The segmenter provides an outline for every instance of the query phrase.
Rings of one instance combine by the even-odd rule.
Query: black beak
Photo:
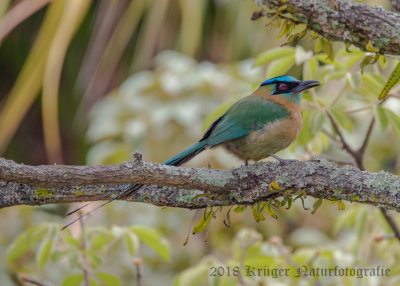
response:
[[[319,81],[311,80],[307,80],[309,81],[300,81],[298,85],[298,86],[293,89],[292,90],[293,93],[296,94],[305,90],[311,88],[318,86],[321,84]]]

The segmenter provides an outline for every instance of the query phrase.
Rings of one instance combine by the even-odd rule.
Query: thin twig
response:
[[[136,272],[136,286],[141,286],[142,284],[142,278],[141,269],[142,259],[138,258],[134,258],[133,261],[134,266],[135,264]]]
[[[366,106],[365,106],[358,108],[346,110],[344,111],[346,114],[359,112],[362,111],[368,110],[372,108],[372,106],[368,105]]]
[[[388,223],[392,229],[396,238],[400,241],[400,231],[397,224],[394,220],[393,218],[387,209],[383,208],[380,208],[381,212]]]
[[[337,139],[337,137],[325,128],[322,128],[322,132],[326,134],[329,138],[337,144],[341,144],[341,141]]]
[[[81,255],[82,263],[82,267],[84,278],[85,286],[90,286],[90,281],[89,272],[90,274],[89,262],[86,256],[86,247],[87,249],[86,240],[84,235],[85,233],[84,224],[83,220],[79,220],[79,221],[81,228],[81,235],[82,237],[81,242],[82,250]]]
[[[355,158],[357,157],[357,155],[356,153],[350,146],[346,141],[335,120],[329,111],[327,110],[326,112],[335,131],[338,135],[342,144],[342,148],[344,149]]]
[[[362,144],[360,148],[357,152],[357,155],[360,157],[364,157],[365,151],[369,141],[373,128],[375,124],[375,117],[373,117],[370,123],[366,134]],[[362,163],[362,165],[358,167],[362,170],[364,170],[364,167]]]
[[[395,235],[391,234],[384,234],[386,235],[375,236],[374,239],[375,242],[381,242],[382,240],[397,239]]]
[[[39,286],[52,286],[54,285],[50,283],[45,281],[42,281],[28,277],[26,274],[18,274],[18,277],[21,282],[24,282]]]

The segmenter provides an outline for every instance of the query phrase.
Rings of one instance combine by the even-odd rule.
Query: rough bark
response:
[[[316,198],[343,200],[370,204],[400,211],[400,177],[385,172],[371,173],[349,166],[340,167],[334,163],[323,160],[284,163],[264,162],[229,170],[217,170],[197,168],[173,167],[136,160],[119,165],[91,166],[61,166],[57,165],[35,166],[27,166],[0,158],[0,208],[18,205],[35,205],[76,202],[95,200],[115,188],[115,184],[130,183],[139,183],[147,185],[125,200],[143,202],[160,206],[187,208],[202,208],[209,204],[214,206],[247,205],[281,196],[286,192],[292,193],[304,190],[307,194]],[[277,180],[280,190],[269,189],[269,184]],[[205,197],[192,198],[201,194],[209,194],[209,200]]]
[[[257,12],[253,18],[258,18],[263,15],[272,16],[276,14],[280,16],[296,23],[304,23],[308,25],[308,28],[331,40],[348,42],[364,50],[368,43],[372,43],[374,47],[379,48],[379,53],[398,55],[400,54],[400,14],[384,10],[382,7],[375,7],[347,0],[320,0],[316,1],[304,0],[262,0],[262,3],[271,10],[266,13]],[[392,1],[393,9],[396,10],[398,1]],[[292,16],[287,19],[287,12]]]

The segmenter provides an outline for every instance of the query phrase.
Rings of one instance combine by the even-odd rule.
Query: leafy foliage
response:
[[[8,262],[12,267],[28,252],[36,251],[36,264],[39,269],[44,268],[48,262],[61,263],[68,261],[71,269],[75,268],[96,270],[101,268],[105,262],[107,252],[117,244],[123,246],[123,249],[119,255],[122,256],[126,253],[133,257],[136,257],[140,248],[139,240],[151,247],[163,260],[170,260],[170,247],[167,241],[162,237],[158,231],[147,227],[137,226],[132,226],[128,228],[115,227],[108,229],[100,227],[88,228],[78,237],[73,236],[68,229],[64,231],[60,232],[60,225],[48,224],[43,224],[32,227],[18,236],[8,250]],[[120,280],[117,276],[101,271],[96,271],[91,280],[93,284],[108,285],[122,285]],[[67,276],[63,279],[62,285],[80,285],[84,278],[84,274],[80,273]],[[125,241],[124,245],[121,241]]]
[[[367,261],[363,260],[370,251],[361,251],[363,242],[368,235],[367,230],[377,226],[372,219],[368,219],[365,211],[360,211],[364,208],[356,205],[354,210],[349,212],[340,219],[335,227],[336,231],[352,227],[354,223],[358,231],[356,236],[349,238],[347,250],[338,248],[335,242],[324,236],[315,229],[306,229],[295,231],[288,237],[287,242],[297,241],[296,250],[292,248],[278,236],[272,236],[268,239],[263,238],[262,234],[253,229],[243,228],[237,233],[230,246],[232,254],[221,259],[211,255],[204,258],[196,264],[185,270],[175,277],[174,285],[202,285],[207,282],[216,285],[231,285],[280,283],[291,284],[313,283],[317,282],[325,285],[333,283],[343,284],[347,283],[351,285],[360,279],[357,275],[333,277],[328,275],[310,275],[310,269],[321,268],[332,269],[336,267],[354,269],[369,267]],[[390,246],[385,242],[385,246],[377,244],[369,244],[372,252]],[[365,282],[375,279],[364,275],[361,280]],[[284,271],[279,275],[277,269],[287,269],[284,275]],[[395,241],[391,246],[396,246],[396,252],[400,250]],[[394,266],[390,271],[398,271],[398,266]],[[384,281],[385,277],[379,277],[380,281]],[[308,268],[308,273],[301,272]],[[259,268],[261,272],[257,272]]]

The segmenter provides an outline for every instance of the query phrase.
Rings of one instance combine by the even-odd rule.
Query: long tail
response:
[[[117,188],[102,196],[94,201],[92,201],[66,214],[66,216],[69,216],[84,208],[92,203],[96,201],[101,200],[106,197],[107,197],[115,192],[122,190],[117,196],[100,205],[92,210],[80,216],[76,219],[64,226],[61,230],[63,230],[84,217],[90,214],[96,210],[115,200],[119,198],[126,197],[130,195],[134,192],[139,189],[144,185],[140,184],[133,184],[135,185],[128,184],[124,184]],[[199,142],[188,148],[182,152],[163,162],[164,165],[179,166],[184,163],[190,160],[194,157],[201,152],[206,149],[206,141],[204,140]]]
[[[206,141],[204,140],[199,142],[188,148],[182,152],[163,162],[164,165],[177,166],[179,166],[184,163],[190,160],[205,149],[206,147]]]

